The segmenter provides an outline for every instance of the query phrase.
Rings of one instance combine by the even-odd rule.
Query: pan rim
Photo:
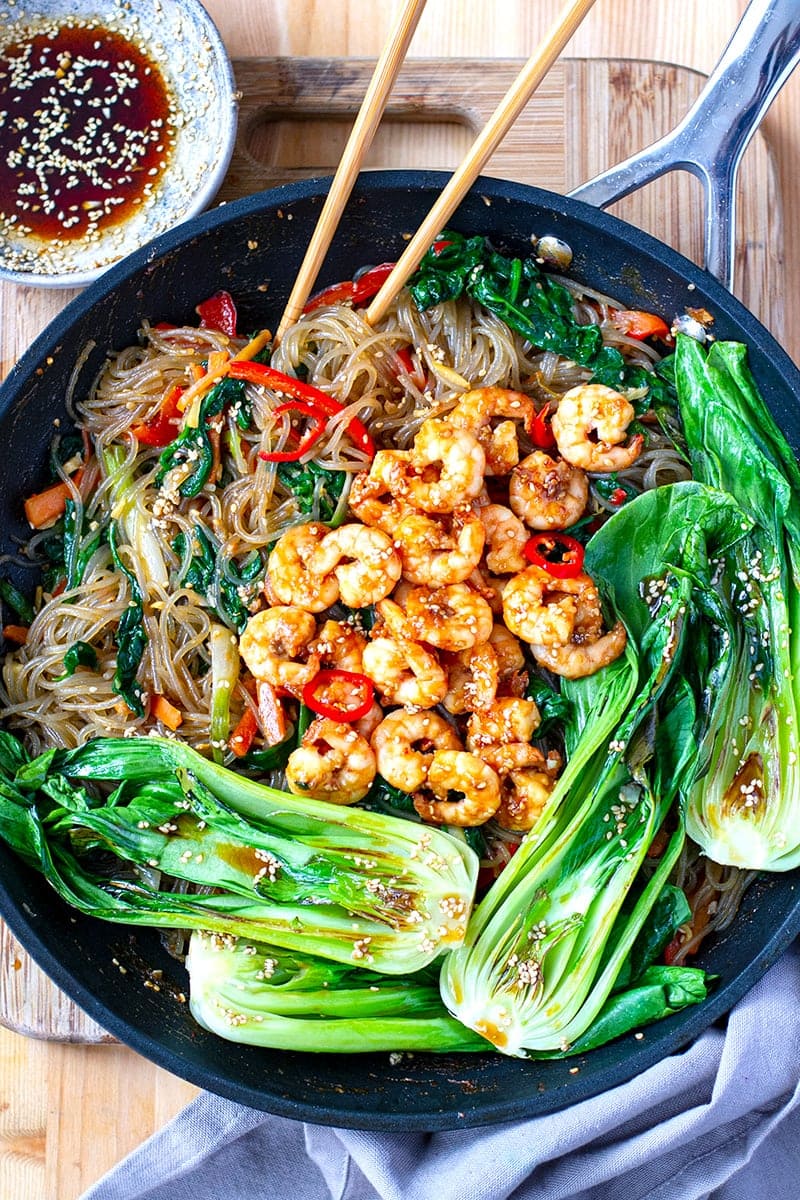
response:
[[[630,1080],[687,1045],[743,996],[800,931],[800,904],[796,904],[749,965],[701,1006],[658,1024],[659,1035],[631,1047],[632,1069],[621,1078],[618,1063],[575,1077],[568,1090],[544,1092],[540,1103],[522,1106],[513,1094],[491,1101],[480,1097],[480,1108],[471,1108],[466,1098],[463,1111],[441,1110],[432,1105],[425,1112],[403,1113],[367,1111],[366,1100],[349,1108],[315,1101],[303,1104],[274,1092],[269,1095],[183,1060],[177,1065],[175,1052],[122,1017],[91,992],[64,963],[55,956],[17,902],[11,900],[4,883],[0,885],[0,908],[9,926],[50,977],[109,1032],[162,1067],[220,1095],[258,1109],[311,1123],[379,1131],[440,1130],[474,1127],[558,1111]],[[60,343],[75,321],[143,271],[155,269],[161,256],[182,251],[187,245],[220,227],[266,209],[291,206],[297,200],[324,199],[329,179],[311,179],[274,188],[212,210],[165,234],[110,269],[65,308],[37,338],[0,388],[0,418],[4,417],[43,360]],[[591,223],[618,241],[624,236],[638,255],[648,255],[711,298],[718,294],[746,340],[768,338],[776,352],[773,365],[789,389],[800,391],[800,371],[759,321],[705,271],[653,237],[581,201],[509,181],[482,178],[473,191],[496,202],[523,200],[546,208],[554,205],[569,219]],[[444,172],[373,171],[356,185],[353,204],[367,191],[439,190],[447,176]],[[460,1055],[462,1061],[474,1061],[473,1056]],[[493,1061],[499,1057],[491,1052],[484,1057]],[[536,1059],[528,1062],[535,1071]]]

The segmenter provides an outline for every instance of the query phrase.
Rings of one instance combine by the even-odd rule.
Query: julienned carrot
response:
[[[264,330],[257,334],[231,359],[220,360],[215,370],[208,369],[205,374],[190,385],[181,398],[179,406],[182,412],[186,412],[197,397],[202,395],[227,373],[231,362],[250,360],[266,346],[271,340],[272,336],[270,331]]]
[[[50,487],[27,498],[24,502],[24,508],[27,521],[35,529],[43,529],[52,525],[64,514],[67,500],[72,497],[73,491],[66,482],[58,482]],[[75,488],[79,487],[83,474],[83,468],[79,468],[71,478]]]
[[[23,645],[27,642],[28,627],[13,624],[9,624],[3,627],[2,634],[4,639],[8,642],[14,643],[18,645]]]
[[[229,749],[238,757],[244,757],[251,747],[258,728],[257,718],[252,708],[247,704],[236,727],[228,740]]]
[[[151,699],[150,709],[151,715],[160,721],[168,728],[174,731],[178,729],[183,722],[183,716],[180,710],[175,706],[164,696],[160,694],[154,694]]]
[[[273,686],[266,681],[260,680],[257,685],[258,713],[266,745],[271,746],[279,744],[284,738],[286,734],[286,720],[284,710]]]

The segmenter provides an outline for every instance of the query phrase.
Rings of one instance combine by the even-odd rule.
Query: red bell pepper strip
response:
[[[230,337],[236,337],[237,313],[235,304],[230,294],[226,290],[221,290],[197,306],[195,310],[201,318],[200,327],[216,330]]]
[[[311,681],[304,686],[302,692],[302,701],[313,712],[338,722],[350,723],[359,720],[369,712],[374,702],[374,683],[364,674],[337,669],[323,669],[318,672]],[[317,692],[338,681],[356,689],[362,693],[362,699],[353,706],[345,709],[319,698]]]
[[[277,407],[274,411],[275,416],[288,412],[297,412],[315,422],[311,428],[299,441],[296,447],[291,450],[275,451],[259,451],[258,456],[261,460],[269,462],[284,462],[297,461],[307,453],[319,439],[325,431],[328,419],[326,415],[317,405],[301,401],[292,401]]]
[[[182,414],[178,404],[184,390],[180,385],[175,385],[167,394],[155,415],[148,421],[138,421],[130,429],[141,444],[157,447],[164,447],[171,443],[177,436],[182,418]]]
[[[574,538],[567,534],[556,532],[542,532],[531,537],[525,545],[524,553],[528,561],[545,570],[555,578],[573,578],[582,573],[584,558],[584,547]],[[552,560],[547,556],[556,550],[562,551],[562,559]]]
[[[537,448],[545,450],[554,448],[557,444],[552,431],[551,424],[547,419],[551,406],[550,402],[546,402],[536,414],[531,423],[528,431],[534,444]]]
[[[303,309],[303,313],[309,313],[322,306],[340,304],[353,300],[354,285],[352,281],[342,281],[342,282],[331,285],[314,294],[306,303]]]
[[[363,273],[353,284],[353,303],[357,306],[361,305],[376,295],[397,264],[393,262],[388,262],[376,266]]]
[[[438,256],[444,249],[452,244],[452,240],[441,239],[434,242],[431,248],[435,256]]]
[[[670,332],[669,328],[663,319],[654,314],[636,310],[610,310],[608,319],[615,328],[633,338],[639,340],[655,337],[665,341],[670,339]]]
[[[328,417],[342,413],[344,405],[315,387],[265,364],[234,359],[230,364],[229,374],[231,378],[265,386],[298,400],[307,402],[322,410]],[[350,436],[357,447],[363,450],[372,458],[375,453],[375,445],[365,425],[356,417],[351,417],[347,426]]]

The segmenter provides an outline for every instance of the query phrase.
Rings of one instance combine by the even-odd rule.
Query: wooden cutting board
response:
[[[687,69],[653,62],[566,59],[555,65],[489,164],[486,173],[564,193],[663,134],[680,119],[700,89],[703,77]],[[241,98],[239,132],[234,157],[218,199],[223,202],[290,180],[333,173],[373,66],[363,59],[239,59],[234,65]],[[421,59],[405,63],[367,161],[367,168],[454,169],[518,71],[522,60]],[[740,187],[737,294],[781,342],[783,329],[780,193],[771,153],[762,135],[755,136],[743,165]],[[0,921],[0,1024],[32,1037],[73,1042],[101,1042],[114,1040],[50,982]],[[613,211],[699,262],[702,258],[702,201],[699,183],[685,174],[671,174],[617,205]],[[77,292],[0,285],[0,372],[4,375],[37,334]]]

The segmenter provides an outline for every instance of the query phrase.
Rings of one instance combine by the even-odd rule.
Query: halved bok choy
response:
[[[474,894],[478,860],[471,848],[444,832],[380,814],[286,794],[239,776],[176,741],[150,737],[94,740],[72,751],[49,751],[26,763],[21,745],[8,733],[0,733],[0,836],[44,874],[59,894],[83,912],[106,920],[168,928],[201,929],[253,939],[386,974],[409,974],[427,965],[443,951],[461,943]],[[172,891],[171,879],[195,885],[195,890]],[[95,784],[116,785],[103,799]]]
[[[757,390],[746,360],[746,347],[740,343],[716,342],[707,353],[693,339],[678,337],[675,374],[679,404],[695,477],[734,496],[752,526],[719,563],[717,589],[725,625],[715,643],[715,666],[706,697],[706,712],[700,750],[703,766],[688,794],[687,831],[713,861],[747,868],[782,871],[800,866],[800,470],[793,454]]]

